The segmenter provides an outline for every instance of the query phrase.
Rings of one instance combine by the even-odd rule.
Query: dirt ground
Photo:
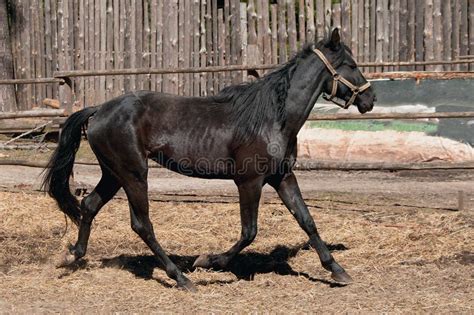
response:
[[[55,264],[68,244],[75,241],[77,230],[70,223],[66,235],[64,218],[51,199],[37,191],[40,169],[0,165],[0,313],[103,312],[145,313],[154,312],[251,312],[422,313],[474,313],[474,172],[297,172],[300,184],[323,238],[333,250],[334,256],[355,280],[352,285],[341,286],[331,281],[330,274],[321,267],[316,253],[304,246],[307,238],[273,192],[266,189],[259,215],[259,233],[255,242],[238,257],[227,270],[219,272],[192,268],[193,261],[199,254],[225,251],[238,239],[240,228],[236,189],[229,181],[191,179],[159,169],[150,170],[151,215],[159,241],[174,260],[197,286],[199,291],[194,294],[176,289],[173,284],[159,268],[151,253],[131,229],[127,202],[121,194],[103,208],[95,220],[86,259],[71,268],[56,269]],[[98,179],[97,167],[81,166],[76,168],[76,181],[79,188],[90,190]],[[457,208],[458,191],[464,191],[465,208],[461,211],[451,211]]]

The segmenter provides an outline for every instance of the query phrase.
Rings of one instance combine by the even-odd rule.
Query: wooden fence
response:
[[[344,42],[348,44],[359,62],[379,62],[457,60],[462,56],[474,54],[474,0],[339,0],[248,0],[244,2],[237,0],[33,0],[9,0],[10,26],[15,77],[19,79],[52,77],[54,71],[83,70],[103,70],[137,68],[184,68],[231,65],[260,65],[286,62],[303,44],[323,37],[327,29],[340,26]],[[79,106],[93,105],[129,90],[144,89],[169,92],[184,95],[209,95],[227,85],[249,79],[246,72],[221,72],[217,73],[143,74],[73,78],[74,99]],[[21,85],[17,86],[17,109],[27,109],[47,98],[58,98],[58,84]],[[398,66],[380,66],[366,71],[427,70],[469,70],[467,65],[459,64]]]

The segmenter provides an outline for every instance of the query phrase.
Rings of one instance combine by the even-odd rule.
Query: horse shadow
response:
[[[200,285],[215,284],[227,284],[232,283],[238,280],[253,280],[256,274],[274,273],[279,275],[303,277],[310,281],[322,283],[332,287],[342,287],[344,285],[331,281],[316,278],[309,275],[308,273],[295,271],[290,265],[288,261],[297,255],[300,250],[310,250],[309,243],[305,243],[290,247],[279,245],[274,248],[270,253],[247,252],[238,254],[226,268],[221,271],[228,271],[235,275],[236,279],[232,280],[215,280],[195,283]],[[171,286],[162,280],[153,277],[153,273],[154,269],[163,267],[153,255],[143,255],[133,256],[124,254],[111,258],[105,258],[101,260],[101,268],[115,268],[126,270],[139,278],[150,280],[155,280],[167,287]],[[198,258],[198,255],[179,255],[169,254],[170,259],[176,264],[178,268],[184,272],[191,272],[195,270],[193,266],[194,261]],[[327,244],[330,251],[343,250],[348,249],[342,244]]]

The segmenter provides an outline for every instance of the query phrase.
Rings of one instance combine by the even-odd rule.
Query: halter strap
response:
[[[330,101],[339,106],[345,109],[352,105],[356,98],[358,94],[362,93],[371,86],[370,81],[361,86],[356,86],[340,75],[334,68],[328,60],[324,55],[319,49],[313,49],[314,53],[319,57],[331,74],[333,78],[333,82],[331,94],[330,96],[323,96],[326,100]],[[353,93],[350,99],[345,103],[347,104],[342,104],[334,100],[337,94],[338,82],[340,82],[347,86]]]

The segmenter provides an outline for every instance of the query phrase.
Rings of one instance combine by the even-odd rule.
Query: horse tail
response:
[[[44,171],[46,171],[42,184],[42,188],[53,198],[55,199],[61,211],[67,215],[76,225],[80,225],[81,215],[80,206],[78,200],[71,194],[69,183],[69,178],[72,172],[76,153],[79,148],[81,139],[81,131],[87,124],[89,118],[98,111],[98,107],[88,107],[71,115],[65,122],[61,133],[58,145],[48,163]]]

